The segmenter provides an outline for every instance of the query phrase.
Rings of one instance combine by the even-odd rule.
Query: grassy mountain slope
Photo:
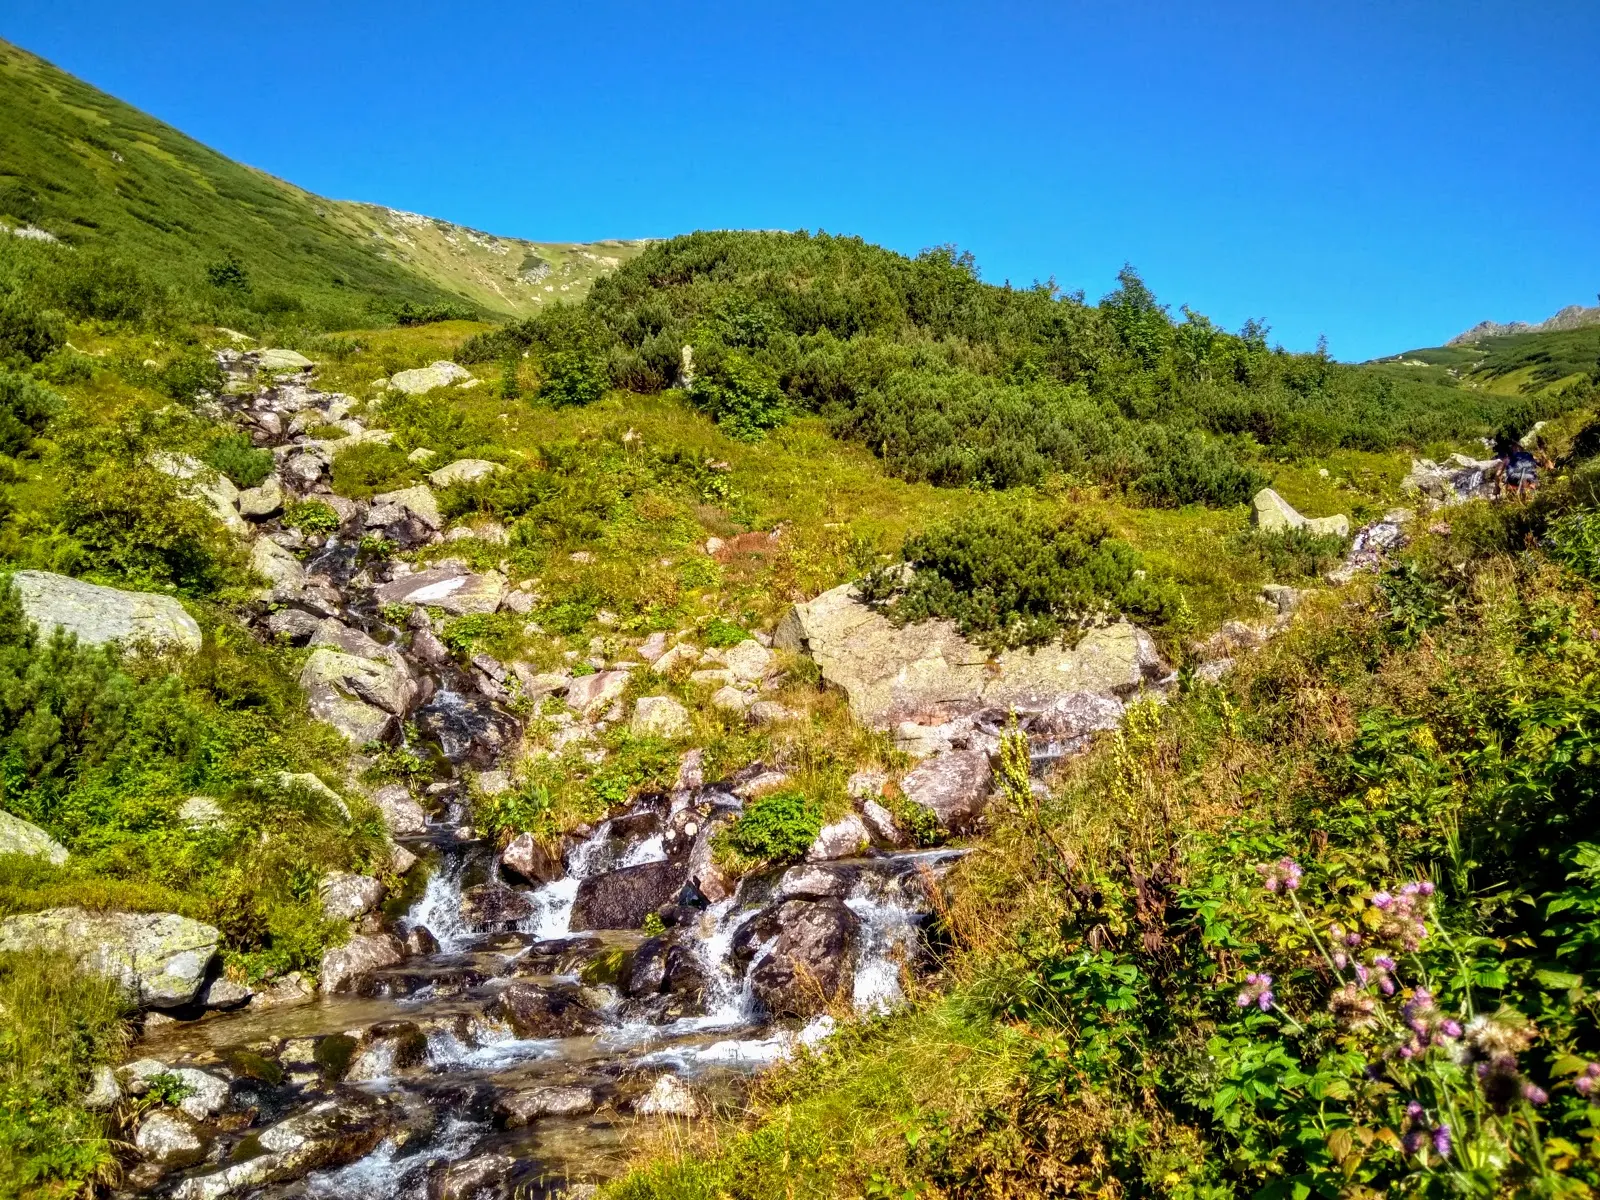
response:
[[[1454,386],[1498,396],[1553,397],[1600,382],[1600,324],[1577,327],[1489,334],[1467,343],[1458,338],[1445,346],[1412,350],[1370,362],[1366,366],[1389,377],[1449,387]]]
[[[366,205],[326,200],[227,158],[17,47],[0,41],[0,108],[7,134],[0,142],[0,222],[36,226],[79,248],[109,250],[170,288],[206,293],[209,268],[232,258],[250,282],[251,307],[265,314],[299,311],[345,312],[345,324],[365,313],[380,314],[406,303],[421,307],[446,305],[504,315],[533,312],[549,298],[579,293],[602,272],[636,252],[634,244],[606,243],[600,248],[548,245],[492,237],[445,223]]]

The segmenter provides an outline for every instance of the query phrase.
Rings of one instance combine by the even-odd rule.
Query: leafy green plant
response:
[[[717,648],[727,648],[741,643],[749,639],[750,635],[743,627],[718,617],[713,617],[700,628],[700,636],[707,646]]]
[[[318,500],[286,502],[282,519],[283,525],[310,535],[326,535],[337,532],[341,522],[337,512],[330,505]]]
[[[739,817],[716,836],[719,846],[733,851],[746,860],[779,864],[797,861],[802,858],[815,840],[823,824],[823,809],[820,802],[795,789],[784,789],[761,795],[748,802]]]
[[[220,366],[212,355],[201,347],[184,351],[172,359],[161,369],[159,377],[162,388],[172,399],[191,404],[201,392],[215,394],[222,390],[225,378]]]
[[[29,452],[35,439],[62,409],[63,403],[60,396],[22,373],[0,369],[0,452],[15,457]]]
[[[259,486],[273,472],[274,460],[271,451],[254,447],[249,437],[241,433],[223,435],[213,441],[202,456],[204,462],[227,477],[240,488],[253,488]]]

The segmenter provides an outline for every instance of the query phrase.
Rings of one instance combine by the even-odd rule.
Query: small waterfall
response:
[[[904,999],[899,977],[901,968],[914,955],[922,917],[916,911],[893,901],[862,896],[846,899],[845,904],[861,921],[861,929],[853,987],[853,1005],[858,1012],[886,1012]]]
[[[666,861],[668,857],[666,853],[662,835],[656,834],[637,843],[625,854],[618,865],[623,868]]]
[[[424,891],[407,915],[404,922],[406,928],[425,927],[438,941],[441,953],[458,953],[467,949],[483,935],[466,925],[462,918],[462,881],[467,869],[470,855],[465,847],[452,847],[443,852],[442,860],[430,876]]]
[[[611,822],[607,820],[600,823],[591,835],[572,849],[567,857],[567,871],[561,879],[541,886],[530,895],[534,910],[532,915],[518,923],[517,929],[541,940],[562,938],[571,934],[570,920],[580,881],[592,875],[603,873],[619,865],[612,860]]]
[[[737,891],[735,896],[712,905],[701,918],[700,929],[710,931],[697,938],[695,953],[706,971],[707,983],[704,1024],[711,1027],[732,1026],[749,1023],[754,1019],[756,1004],[749,979],[750,971],[737,969],[731,961],[732,944],[741,927],[759,912],[758,908],[741,906]],[[758,950],[750,966],[765,956],[771,946],[763,945]]]
[[[334,1170],[314,1173],[306,1178],[305,1195],[312,1200],[345,1200],[350,1197],[383,1197],[387,1200],[424,1200],[427,1194],[427,1177],[429,1168],[441,1162],[453,1162],[465,1156],[483,1135],[482,1127],[462,1119],[451,1116],[425,1146],[419,1147],[414,1140],[406,1137],[388,1137],[366,1157]]]

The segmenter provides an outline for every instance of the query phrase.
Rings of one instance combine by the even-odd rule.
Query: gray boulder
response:
[[[324,647],[314,650],[302,669],[300,684],[314,716],[333,725],[353,744],[359,746],[386,737],[394,726],[394,717],[404,715],[417,696],[417,685],[403,666],[388,660],[377,661]]]
[[[379,604],[408,604],[438,608],[453,615],[496,612],[505,596],[506,582],[500,573],[492,570],[481,574],[471,574],[453,563],[440,565],[381,585],[374,592]]]
[[[589,877],[580,881],[571,914],[570,926],[573,930],[640,929],[647,916],[677,898],[687,878],[687,866],[667,861],[648,863]]]
[[[503,465],[488,460],[476,459],[458,459],[430,473],[428,479],[436,487],[447,487],[461,483],[476,482],[504,469]]]
[[[830,1002],[852,984],[860,921],[840,899],[783,901],[769,919],[780,930],[772,950],[753,964],[749,978],[755,995],[774,1016],[810,1017],[826,1010]]]
[[[170,1169],[191,1165],[204,1157],[206,1143],[193,1121],[184,1115],[168,1110],[157,1110],[147,1114],[140,1122],[134,1138],[134,1146],[144,1159]]]
[[[665,696],[641,697],[637,702],[630,724],[631,731],[636,735],[657,737],[670,740],[687,737],[693,732],[688,710],[678,700]]]
[[[374,971],[400,963],[405,957],[404,945],[393,934],[354,935],[344,944],[325,951],[319,973],[320,988],[325,994],[352,990],[362,978]]]
[[[0,923],[0,951],[66,950],[85,968],[122,982],[142,1008],[180,1007],[192,1001],[200,989],[220,941],[220,933],[211,926],[171,913],[95,913],[68,907],[12,916]]]
[[[404,784],[395,783],[383,786],[374,792],[372,800],[382,813],[391,834],[401,836],[423,834],[426,830],[426,815],[421,805],[412,796]]]
[[[48,572],[28,570],[14,572],[11,577],[26,615],[46,638],[59,627],[86,645],[99,645],[114,641],[130,644],[144,642],[160,647],[170,646],[189,651],[199,651],[203,640],[199,626],[175,599],[168,596],[112,589]]]
[[[870,844],[869,832],[861,818],[852,813],[838,820],[823,826],[806,855],[807,862],[827,861],[856,856]]]
[[[937,755],[922,762],[902,779],[901,788],[906,798],[933,813],[944,828],[956,832],[967,830],[975,826],[987,804],[992,788],[992,769],[988,755],[980,751],[956,750]]]
[[[241,490],[238,499],[238,509],[242,516],[260,520],[268,518],[278,513],[283,508],[284,496],[283,488],[276,474],[268,476],[258,487]]]
[[[426,367],[397,372],[390,377],[389,386],[404,393],[416,395],[471,379],[470,372],[455,363],[441,359]]]
[[[1348,516],[1341,514],[1323,518],[1307,518],[1299,513],[1272,488],[1264,488],[1253,499],[1253,521],[1263,532],[1278,532],[1288,530],[1301,529],[1318,536],[1334,535],[1345,538],[1349,535],[1350,525]]]
[[[267,585],[257,594],[257,598],[265,602],[289,602],[301,597],[306,583],[306,572],[299,560],[293,553],[265,537],[260,537],[254,543],[251,550],[250,565],[253,572],[265,580]]]
[[[774,634],[775,647],[814,658],[825,681],[844,690],[856,719],[881,730],[937,711],[953,717],[985,708],[1034,710],[1069,692],[1129,695],[1169,673],[1148,633],[1123,620],[1090,629],[1072,649],[1058,645],[1004,652],[994,657],[961,636],[953,621],[931,620],[899,628],[862,601],[853,585],[844,585],[790,609]]]
[[[60,865],[68,859],[70,853],[44,830],[33,824],[0,809],[0,854],[16,854],[42,858],[54,865]]]
[[[500,863],[503,872],[508,872],[519,880],[532,884],[541,884],[554,882],[562,877],[564,870],[559,852],[553,852],[530,833],[524,832],[512,839],[501,854]]]
[[[566,1085],[525,1088],[499,1098],[495,1108],[497,1123],[506,1128],[524,1127],[543,1116],[573,1116],[584,1115],[594,1111],[599,1104],[594,1088]]]
[[[313,360],[294,350],[277,348],[267,348],[254,352],[253,357],[258,370],[270,372],[300,371],[314,366]]]
[[[588,717],[604,711],[610,704],[621,696],[628,683],[629,673],[625,671],[603,671],[592,675],[575,677],[570,680],[567,687],[566,699],[571,708],[581,715]]]
[[[382,901],[385,894],[385,887],[378,879],[349,872],[336,872],[325,877],[319,888],[319,898],[324,915],[334,920],[355,920],[376,908]]]
[[[436,498],[431,490],[426,485],[416,485],[412,487],[373,496],[374,509],[368,515],[367,524],[374,524],[372,513],[383,507],[394,506],[411,515],[433,530],[442,529],[443,519]]]

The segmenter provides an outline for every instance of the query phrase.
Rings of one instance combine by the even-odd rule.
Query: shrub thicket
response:
[[[1045,643],[1077,632],[1107,616],[1129,616],[1151,626],[1163,626],[1177,611],[1179,599],[1171,587],[1147,578],[1135,551],[1096,520],[1046,511],[1035,506],[997,503],[978,508],[908,539],[902,552],[908,566],[883,568],[864,578],[859,585],[865,597],[899,624],[934,618],[954,619],[963,634],[994,650]]]
[[[1254,320],[1232,334],[1185,307],[1177,320],[1130,268],[1098,306],[1044,284],[1024,289],[983,284],[971,257],[943,247],[910,259],[853,238],[797,233],[702,232],[658,243],[597,285],[581,306],[555,306],[535,318],[476,338],[463,353],[484,362],[526,352],[540,361],[552,401],[571,404],[604,390],[567,385],[570,356],[607,364],[614,385],[649,392],[687,382],[691,399],[740,436],[756,436],[792,411],[819,411],[842,433],[881,454],[897,474],[942,484],[1010,487],[1062,472],[1122,489],[1153,505],[1236,504],[1263,484],[1260,458],[1452,441],[1493,429],[1507,406],[1530,402],[1333,362],[1325,353],[1295,354],[1268,347],[1267,328]],[[1533,404],[1534,416],[1549,415],[1566,402],[1554,397]]]

